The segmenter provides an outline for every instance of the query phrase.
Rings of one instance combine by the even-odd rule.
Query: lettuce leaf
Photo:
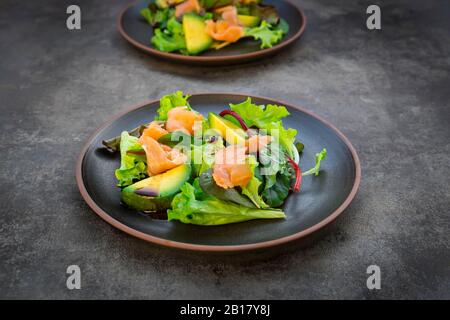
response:
[[[166,8],[164,9],[159,9],[155,6],[153,5],[148,6],[150,7],[144,8],[140,11],[140,15],[152,26],[160,26],[161,28],[165,28],[170,17],[173,16],[173,9]]]
[[[221,225],[246,221],[257,219],[263,219],[286,218],[283,211],[276,209],[265,210],[259,209],[254,209],[246,207],[230,202],[223,201],[211,196],[209,196],[202,200],[196,198],[196,188],[189,183],[185,183],[181,188],[181,192],[175,196],[172,202],[172,209],[168,209],[168,221],[177,220],[183,223],[207,226]]]
[[[182,91],[176,91],[175,93],[163,96],[160,100],[160,106],[158,110],[157,111],[157,115],[154,120],[157,121],[166,121],[168,113],[171,109],[182,106],[187,106],[189,110],[190,109],[191,109],[189,104],[188,101],[189,95],[184,96]]]
[[[247,159],[247,163],[250,165],[253,176],[249,182],[246,187],[242,188],[242,194],[246,195],[258,208],[268,208],[269,206],[265,203],[263,199],[259,194],[259,187],[260,187],[262,183],[255,175],[255,170],[258,165],[258,162],[254,156],[249,156]]]
[[[115,177],[119,180],[118,185],[120,187],[125,187],[132,184],[134,181],[144,179],[147,175],[147,167],[145,161],[145,156],[129,153],[127,152],[131,150],[137,151],[138,150],[142,150],[141,146],[138,142],[138,138],[130,135],[125,130],[121,135],[120,149],[121,157],[121,164],[120,168],[115,171]]]
[[[277,122],[290,114],[284,106],[270,105],[265,106],[253,104],[251,99],[249,96],[244,102],[237,104],[230,104],[230,108],[241,116],[249,127],[255,126],[263,130],[269,124],[273,122]]]
[[[166,29],[158,28],[154,29],[154,35],[151,40],[152,45],[161,51],[167,52],[182,51],[186,48],[186,43],[183,28],[181,23],[177,21],[175,17],[173,17],[168,20]]]
[[[270,24],[266,21],[264,19],[259,27],[249,28],[245,28],[244,33],[245,36],[253,37],[256,40],[261,40],[261,49],[270,48],[274,45],[281,41],[285,33],[285,26],[282,28],[275,28]]]
[[[292,128],[286,129],[283,126],[281,119],[289,115],[289,113],[285,106],[269,105],[266,106],[253,104],[251,98],[246,98],[248,99],[239,104],[230,104],[230,108],[242,117],[248,126],[255,126],[266,131],[277,139],[286,151],[292,158],[295,139],[298,131]]]
[[[321,152],[316,154],[315,157],[315,161],[316,163],[314,167],[307,171],[302,173],[302,176],[306,176],[314,174],[316,176],[320,175],[319,174],[321,163],[326,157],[327,155],[327,150],[324,148]]]
[[[298,131],[292,128],[285,129],[281,121],[279,121],[270,124],[265,128],[270,135],[274,136],[278,140],[280,144],[286,151],[289,156],[293,158],[294,152],[294,148],[295,148],[294,144]]]

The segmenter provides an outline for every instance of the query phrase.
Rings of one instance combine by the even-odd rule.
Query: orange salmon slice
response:
[[[245,163],[246,157],[245,153],[247,148],[244,146],[232,145],[217,152],[215,156],[215,163],[213,169],[213,178],[218,186],[226,189],[238,186],[243,187],[247,186],[253,175],[249,164]]]
[[[139,141],[142,145],[144,137],[150,137],[154,139],[155,140],[157,140],[162,136],[168,133],[168,131],[163,128],[163,122],[154,121],[149,124],[149,125],[143,132],[139,140]]]
[[[175,15],[177,18],[182,16],[183,14],[191,12],[195,12],[194,11],[198,13],[201,11],[201,7],[198,1],[199,0],[188,0],[180,4],[175,7]]]
[[[171,109],[168,113],[168,119],[165,126],[167,131],[171,132],[179,130],[183,131],[191,135],[195,134],[194,133],[196,123],[200,122],[204,119],[202,115],[193,111],[188,110],[187,107],[178,107]]]
[[[147,160],[147,169],[149,176],[153,176],[174,168],[186,162],[187,157],[177,149],[173,149],[167,146],[159,144],[156,140],[149,136],[142,136],[140,141],[144,150],[146,154]]]

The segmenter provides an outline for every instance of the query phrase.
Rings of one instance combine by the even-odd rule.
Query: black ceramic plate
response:
[[[304,30],[306,23],[305,17],[301,10],[295,5],[289,2],[281,0],[265,0],[264,3],[270,5],[274,5],[277,9],[281,17],[285,19],[289,24],[290,30],[280,43],[268,49],[261,50],[258,42],[249,39],[245,39],[219,50],[210,50],[198,56],[187,56],[175,53],[167,53],[154,49],[149,42],[153,34],[153,28],[144,20],[140,17],[140,10],[148,5],[150,1],[146,0],[131,5],[124,9],[119,16],[118,23],[118,30],[123,37],[134,46],[151,54],[159,57],[179,62],[206,65],[219,65],[239,63],[255,60],[274,54],[280,50],[287,46],[300,37]]]
[[[253,97],[253,101],[258,104],[284,104],[292,114],[283,121],[287,127],[296,128],[305,147],[300,163],[301,168],[311,168],[314,164],[314,155],[325,147],[328,152],[328,157],[322,164],[320,176],[308,176],[303,179],[301,191],[288,197],[283,209],[288,217],[284,220],[259,220],[214,227],[204,227],[153,219],[120,204],[120,190],[115,186],[117,182],[113,173],[120,163],[119,155],[110,155],[102,146],[101,141],[118,135],[124,130],[130,130],[153,118],[159,102],[155,101],[133,108],[106,123],[89,139],[80,156],[77,166],[77,182],[82,195],[92,209],[104,219],[116,227],[130,234],[145,240],[163,245],[192,250],[215,251],[234,251],[261,248],[277,245],[301,238],[321,228],[333,220],[350,204],[356,193],[360,179],[360,166],[356,152],[347,139],[334,127],[316,116],[300,108],[267,98]],[[194,94],[189,101],[194,108],[206,116],[209,111],[218,113],[227,107],[229,103],[237,103],[246,99],[245,95],[217,93],[219,94]]]

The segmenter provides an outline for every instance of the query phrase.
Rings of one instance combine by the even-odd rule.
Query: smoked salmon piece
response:
[[[250,165],[246,163],[246,146],[232,145],[218,151],[215,156],[215,163],[213,167],[213,178],[218,186],[226,189],[235,187],[236,186],[245,187],[253,177],[253,174]]]
[[[157,140],[162,136],[168,133],[168,131],[163,128],[163,123],[158,121],[154,121],[149,124],[149,125],[143,132],[140,138],[139,142],[142,144],[143,142],[143,138],[148,136],[149,137],[154,138],[152,139]]]
[[[239,25],[239,23],[237,9],[235,6],[228,6],[220,8],[219,8],[214,11],[222,14],[222,18],[223,20],[228,22],[231,25],[235,26]]]
[[[218,13],[221,13],[222,17],[222,20],[215,21],[211,20],[206,21],[206,32],[214,39],[218,41],[224,41],[230,43],[236,42],[237,41],[244,36],[244,31],[243,27],[239,25],[237,10],[235,6],[227,6],[214,10]]]
[[[193,136],[195,128],[195,125],[203,120],[203,116],[200,114],[193,111],[188,110],[187,107],[177,107],[172,109],[168,113],[168,118],[165,127],[165,129],[169,132],[180,130]]]
[[[173,149],[167,146],[159,144],[156,140],[149,136],[141,136],[140,142],[146,154],[147,160],[147,169],[149,176],[153,176],[159,174],[183,164],[187,161],[187,157],[177,149]]]
[[[256,153],[261,150],[265,148],[272,140],[272,136],[266,136],[256,135],[251,137],[247,140],[245,144],[247,148],[248,153]]]
[[[195,11],[195,12],[199,13],[201,10],[201,6],[198,1],[199,0],[186,0],[186,1],[180,4],[175,7],[175,15],[177,18],[182,16],[183,14]]]
[[[221,20],[215,22],[212,20],[206,20],[206,31],[214,40],[227,42],[232,43],[237,41],[244,36],[244,29],[240,26],[236,26],[230,25],[227,21]]]

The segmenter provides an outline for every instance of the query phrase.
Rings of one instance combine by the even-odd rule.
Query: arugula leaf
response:
[[[248,99],[239,104],[230,104],[230,108],[241,116],[249,127],[255,126],[261,129],[267,130],[268,133],[276,138],[291,157],[293,155],[294,141],[298,131],[292,128],[286,129],[283,126],[281,119],[289,115],[289,113],[285,106],[269,105],[265,106],[253,104],[251,98],[246,98]]]
[[[259,194],[259,187],[260,187],[262,183],[255,175],[255,169],[258,165],[258,162],[254,156],[249,156],[246,161],[250,165],[253,175],[246,187],[242,188],[242,194],[246,195],[258,208],[268,208],[269,206],[265,203],[263,199]]]
[[[249,28],[245,28],[244,32],[245,36],[249,36],[254,38],[256,40],[261,40],[261,49],[270,48],[274,45],[278,43],[283,37],[285,33],[283,29],[272,28],[274,27],[266,21],[264,19],[259,27]]]
[[[314,167],[307,171],[302,173],[302,176],[306,176],[314,174],[316,176],[320,175],[319,174],[320,169],[321,161],[325,159],[327,155],[327,150],[324,148],[321,152],[316,154],[315,157],[315,161],[316,163]]]
[[[166,121],[167,119],[167,115],[170,110],[174,108],[182,106],[187,106],[189,110],[190,109],[191,109],[189,104],[188,101],[189,95],[184,96],[182,91],[176,91],[175,93],[163,96],[160,100],[160,106],[158,110],[157,111],[158,115],[155,117],[155,121]]]
[[[177,21],[175,17],[173,17],[168,20],[166,29],[155,28],[154,35],[151,40],[152,45],[154,45],[158,50],[166,52],[180,51],[186,48],[186,43],[183,28],[181,23]]]
[[[181,192],[175,196],[172,202],[172,209],[168,209],[168,221],[178,220],[183,223],[208,226],[219,225],[241,222],[256,219],[264,219],[285,218],[284,212],[278,209],[273,209],[267,210],[251,208],[246,207],[230,202],[223,201],[211,196],[201,200],[196,197],[196,188],[189,183],[185,183],[181,188]]]
[[[121,157],[121,164],[120,168],[115,171],[115,177],[119,180],[118,185],[120,187],[124,187],[132,184],[136,180],[140,180],[146,177],[147,175],[146,171],[147,167],[145,161],[145,156],[140,155],[136,154],[128,153],[128,151],[132,150],[136,151],[139,150],[143,150],[141,146],[138,142],[138,138],[130,135],[125,130],[121,135],[120,149]]]

